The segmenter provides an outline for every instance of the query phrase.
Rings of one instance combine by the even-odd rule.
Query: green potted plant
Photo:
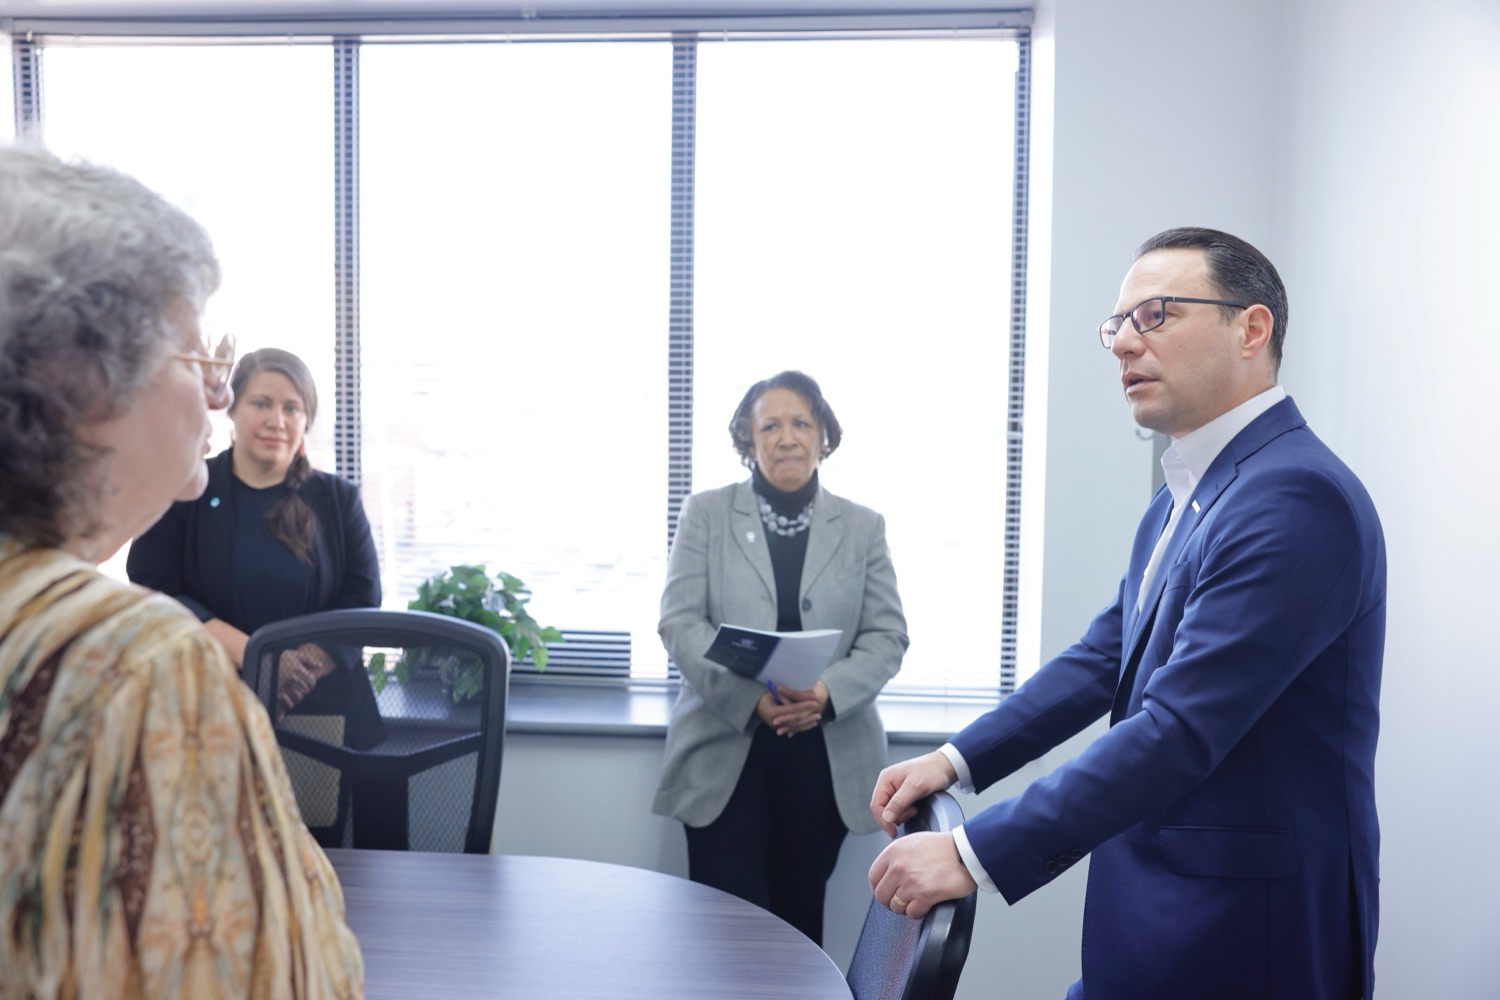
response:
[[[513,663],[519,663],[529,655],[539,671],[545,669],[548,655],[546,643],[562,640],[562,633],[554,627],[539,625],[526,608],[532,593],[519,578],[500,571],[492,579],[483,565],[455,565],[428,578],[419,587],[417,597],[408,603],[408,609],[441,614],[473,622],[496,631],[508,646]],[[435,650],[413,649],[387,672],[383,653],[370,659],[369,668],[376,693],[380,692],[391,677],[404,684],[413,670],[435,667],[451,690],[454,703],[476,696],[483,688],[482,664],[473,654],[456,655]]]

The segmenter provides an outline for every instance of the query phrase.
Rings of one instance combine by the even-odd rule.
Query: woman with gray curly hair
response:
[[[266,714],[196,618],[172,599],[108,579],[96,567],[178,501],[194,498],[205,489],[209,410],[227,406],[230,352],[203,345],[198,313],[219,279],[210,239],[197,223],[135,180],[105,168],[66,164],[40,150],[0,146],[0,693],[0,951],[0,996],[353,997],[363,993],[358,945],[344,922],[341,890],[328,861],[302,826]]]

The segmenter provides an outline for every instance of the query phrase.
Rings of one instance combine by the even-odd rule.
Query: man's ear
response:
[[[1248,307],[1242,315],[1242,357],[1248,360],[1264,352],[1269,352],[1275,319],[1268,308],[1260,303]]]

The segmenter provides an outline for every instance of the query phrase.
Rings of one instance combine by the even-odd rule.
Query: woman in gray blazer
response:
[[[885,734],[873,701],[900,665],[909,640],[880,514],[823,490],[817,466],[840,445],[842,429],[813,378],[790,370],[751,386],[734,414],[729,430],[751,480],[693,495],[682,509],[669,563],[658,633],[684,678],[672,715],[654,811],[685,823],[691,879],[735,894],[772,911],[821,945],[825,886],[846,833],[875,831],[868,795],[885,761]],[[724,623],[764,630],[842,629],[834,660],[809,690],[771,689],[704,658],[718,626]]]

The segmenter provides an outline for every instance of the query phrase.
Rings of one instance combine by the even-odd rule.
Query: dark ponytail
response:
[[[300,489],[314,471],[305,453],[305,448],[294,457],[284,481],[289,493],[266,512],[263,522],[269,533],[304,562],[311,565],[320,527],[314,510],[300,495]],[[309,369],[296,355],[280,349],[264,348],[246,355],[236,364],[231,383],[236,403],[253,376],[263,371],[275,372],[288,379],[302,398],[310,430],[317,411],[317,392]]]
[[[313,564],[312,554],[318,538],[319,524],[314,510],[300,495],[300,488],[313,471],[304,451],[294,457],[284,480],[289,492],[267,511],[263,522],[271,535],[284,544],[301,560],[309,565]]]

